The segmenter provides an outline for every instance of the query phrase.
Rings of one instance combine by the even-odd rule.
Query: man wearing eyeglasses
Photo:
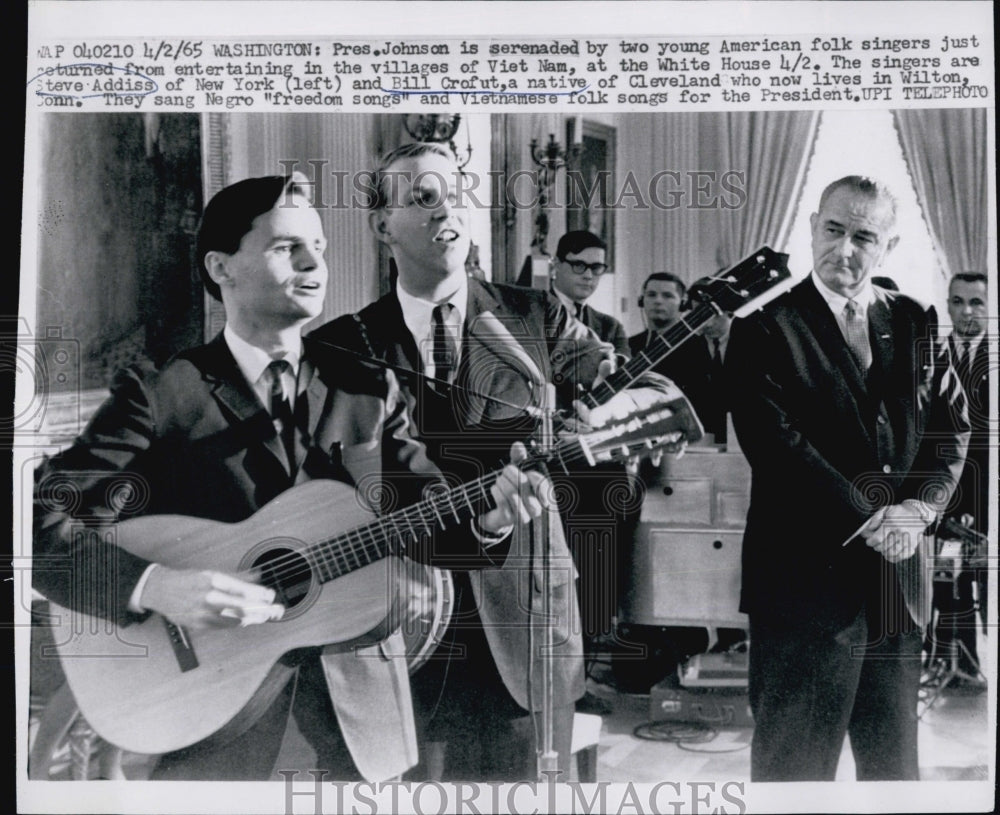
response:
[[[616,354],[628,356],[628,340],[623,325],[612,316],[599,311],[586,304],[598,286],[600,276],[609,270],[606,260],[606,245],[602,239],[587,230],[574,230],[563,235],[558,242],[555,259],[552,265],[553,272],[552,283],[553,291],[570,312],[595,332],[602,341],[613,344]]]
[[[621,465],[609,464],[554,476],[555,487],[577,497],[576,510],[571,518],[564,515],[568,543],[579,574],[578,586],[585,655],[592,658],[601,652],[602,644],[615,636],[614,620],[619,592],[620,556],[632,539],[642,497]],[[617,356],[629,356],[628,339],[624,327],[617,319],[586,304],[597,288],[601,275],[608,271],[605,242],[599,237],[585,229],[566,232],[559,240],[552,266],[552,290],[559,300],[603,341],[613,345]],[[577,711],[607,715],[612,712],[607,702],[589,691],[576,704]],[[614,496],[634,496],[624,507]]]

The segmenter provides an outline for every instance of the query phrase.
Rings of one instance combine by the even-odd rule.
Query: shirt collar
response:
[[[849,299],[853,299],[859,308],[859,316],[863,318],[867,315],[867,310],[874,300],[875,295],[874,290],[869,280],[866,280],[860,292],[852,298],[847,298],[843,295],[832,290],[821,280],[814,270],[810,275],[816,288],[828,305],[833,313],[838,319],[842,317],[845,306]]]
[[[420,341],[430,336],[433,307],[440,304],[408,294],[397,282],[395,290],[403,315],[404,322],[420,348]],[[458,290],[444,302],[451,304],[456,310],[458,318],[458,325],[464,325],[467,306],[468,286],[468,279],[463,275],[460,279],[460,284]]]
[[[561,291],[554,285],[551,287],[552,291],[557,297],[566,307],[573,316],[576,316],[577,312],[576,308],[577,302]],[[585,305],[585,301],[578,301],[581,308]]]
[[[963,337],[958,335],[952,329],[951,338],[955,348],[960,354],[963,342],[969,341],[969,352],[970,356],[974,357],[978,350],[979,346],[985,335],[985,331],[981,332],[974,337],[970,338]]]
[[[264,350],[251,344],[239,336],[227,322],[223,332],[225,340],[241,372],[248,383],[253,385],[259,381],[265,370],[273,358]],[[299,338],[299,347],[288,352],[283,358],[290,363],[292,376],[297,376],[302,355],[301,338]]]

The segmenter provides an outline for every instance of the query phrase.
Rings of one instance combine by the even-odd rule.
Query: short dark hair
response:
[[[885,276],[874,276],[870,278],[872,284],[889,291],[900,292],[899,288],[895,281],[891,277]]]
[[[953,281],[960,281],[968,283],[981,283],[988,286],[988,279],[986,274],[982,272],[961,272],[954,274],[949,282],[949,290]]]
[[[559,239],[556,250],[556,257],[561,261],[565,261],[568,254],[577,254],[589,248],[607,249],[606,243],[598,236],[587,230],[574,230],[566,233]]]
[[[870,177],[858,175],[849,175],[836,180],[829,184],[822,192],[817,211],[821,211],[830,196],[839,189],[846,188],[873,199],[885,201],[889,205],[893,224],[895,223],[897,211],[897,199],[888,186],[879,180]]]
[[[674,274],[669,272],[662,271],[660,272],[655,272],[649,275],[644,282],[641,289],[641,294],[644,294],[649,283],[653,281],[661,281],[670,282],[675,284],[681,297],[685,296],[686,290],[686,285],[681,278]]]
[[[389,206],[389,193],[387,181],[387,170],[397,161],[429,154],[439,155],[452,161],[456,161],[455,156],[451,150],[442,144],[434,142],[410,142],[402,145],[384,154],[379,158],[371,175],[372,189],[368,204],[369,210],[379,210]]]
[[[311,201],[311,184],[301,172],[288,176],[277,175],[245,179],[224,188],[214,195],[205,209],[198,232],[196,251],[196,259],[204,286],[213,299],[221,301],[221,291],[217,283],[210,278],[205,262],[205,257],[211,250],[232,254],[238,251],[243,237],[250,231],[256,218],[272,209],[281,201],[296,195],[302,196]]]

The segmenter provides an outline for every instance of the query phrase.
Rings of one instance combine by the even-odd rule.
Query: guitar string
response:
[[[436,504],[447,501],[457,520],[461,520],[451,499],[451,494],[460,494],[471,513],[475,509],[469,497],[478,491],[477,499],[491,500],[488,489],[501,473],[496,471],[437,495],[427,498],[387,515],[379,517],[373,522],[310,545],[303,550],[290,553],[267,563],[268,573],[280,577],[293,572],[299,559],[304,558],[313,565],[310,555],[319,555],[323,562],[335,563],[337,573],[331,574],[329,579],[351,572],[346,555],[336,558],[336,552],[349,550],[360,566],[357,547],[349,541],[353,534],[361,543],[361,550],[368,560],[367,565],[388,554],[382,545],[382,537],[395,537],[405,543],[405,533],[400,533],[397,521],[404,522],[408,533],[415,539],[420,538],[420,533],[429,534],[434,525],[427,522],[427,512],[433,512],[436,517],[441,518],[441,513],[437,511]],[[557,450],[554,454],[561,460],[573,463],[577,458],[585,459],[583,452],[567,457]],[[532,464],[539,460],[537,456],[528,458],[524,465]],[[576,448],[576,441],[561,445],[567,449]],[[323,572],[319,561],[315,561],[315,566],[322,576]],[[381,529],[382,536],[376,534],[376,529]],[[387,522],[392,526],[391,530],[386,528]],[[327,554],[334,554],[334,559],[329,558]],[[345,544],[338,548],[334,544]]]
[[[401,510],[380,517],[370,524],[350,530],[338,536],[309,545],[300,551],[293,551],[268,563],[268,571],[277,579],[297,568],[302,558],[323,578],[324,570],[330,573],[329,579],[352,572],[349,558],[353,557],[358,569],[387,555],[383,542],[394,538],[406,547],[406,536],[398,530],[396,519],[403,520],[413,541],[420,539],[417,529],[429,536],[435,524],[427,522],[427,511],[431,512],[443,529],[447,527],[443,515],[452,514],[457,522],[462,521],[452,496],[463,498],[471,516],[474,508],[469,496],[471,491],[477,490],[482,494],[476,498],[491,503],[486,489],[500,476],[496,472],[430,499],[426,499]],[[713,301],[702,301],[676,325],[654,340],[655,353],[650,357],[649,347],[582,398],[592,408],[603,404],[694,334],[719,311]],[[734,291],[734,281],[719,278],[725,288]],[[350,541],[352,534],[358,539],[360,549]],[[586,455],[581,451],[572,458],[586,459]],[[692,328],[688,321],[693,319],[696,325]],[[360,554],[365,556],[366,563],[362,564]]]
[[[658,346],[666,343],[667,349],[658,348],[652,358],[644,351],[632,359],[593,390],[582,398],[583,402],[592,408],[600,405],[612,397],[623,387],[633,382],[640,375],[679,345],[691,337],[702,325],[718,312],[718,292],[713,295],[706,291],[707,301],[701,301],[688,317],[697,317],[697,326],[689,332],[685,330],[685,318],[677,325],[657,337],[654,343]],[[781,271],[788,272],[778,257],[767,258],[771,251],[767,246],[762,248],[729,270],[711,278],[713,283],[719,283],[733,295],[742,306],[771,289],[782,280]],[[765,273],[776,276],[755,280],[740,279],[763,265]],[[633,375],[631,369],[641,356],[647,362],[638,366],[639,370]],[[676,343],[671,342],[668,335],[672,332],[680,337]],[[763,284],[763,289],[751,293],[751,289]],[[744,268],[749,262],[751,267]]]
[[[487,489],[500,477],[500,471],[495,471],[435,496],[427,498],[361,526],[309,545],[303,550],[290,552],[267,563],[267,573],[277,578],[296,573],[300,559],[304,559],[323,577],[325,563],[332,563],[336,569],[334,573],[327,567],[324,582],[351,572],[347,555],[337,559],[336,552],[350,552],[359,565],[369,565],[390,554],[384,544],[386,538],[396,538],[405,545],[405,538],[396,525],[397,520],[405,521],[408,533],[416,540],[420,537],[416,530],[421,530],[424,535],[429,535],[435,525],[427,522],[427,512],[432,512],[444,528],[443,515],[438,510],[445,502],[457,521],[462,521],[452,496],[458,496],[469,512],[468,517],[472,517],[474,506],[471,499],[493,501]],[[586,455],[574,439],[562,445],[553,453],[564,466],[587,460]],[[627,451],[621,455],[631,454],[647,449],[646,439],[621,445]],[[351,536],[357,537],[367,562],[362,564],[357,545],[351,542]],[[537,463],[539,456],[530,457],[522,466]]]
[[[617,371],[602,382],[582,400],[591,408],[601,405],[618,393],[624,387],[631,384],[654,365],[691,337],[718,312],[711,305],[700,304],[687,316],[695,318],[696,325],[692,329],[684,320],[656,337],[651,348],[644,349],[635,357],[628,361]],[[676,335],[676,342],[670,335]],[[637,368],[634,375],[631,368]]]

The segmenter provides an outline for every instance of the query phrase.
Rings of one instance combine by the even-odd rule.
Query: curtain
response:
[[[987,198],[987,109],[917,109],[893,111],[895,124],[920,205],[948,277],[955,273],[967,271],[986,271],[988,256],[987,236],[989,216]]]
[[[820,116],[818,112],[792,112],[709,113],[703,122],[703,141],[714,156],[707,164],[721,173],[733,172],[742,173],[742,180],[730,176],[730,185],[739,184],[745,192],[745,201],[735,201],[733,193],[724,193],[715,209],[719,229],[716,259],[719,269],[729,268],[764,244],[780,252],[787,242],[804,183],[806,170],[811,158]]]

